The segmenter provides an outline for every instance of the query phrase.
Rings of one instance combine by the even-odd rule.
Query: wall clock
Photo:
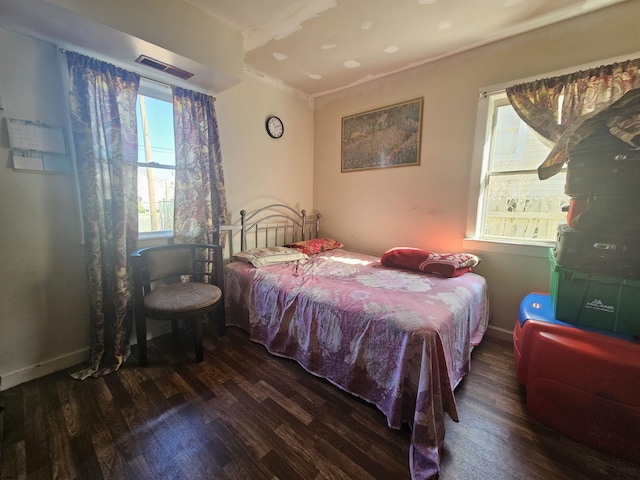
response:
[[[275,116],[268,116],[266,120],[266,124],[265,124],[267,132],[271,137],[276,139],[282,137],[284,133],[284,127],[283,123],[279,117]]]

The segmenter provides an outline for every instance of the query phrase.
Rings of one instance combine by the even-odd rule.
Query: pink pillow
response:
[[[449,278],[459,276],[472,270],[481,260],[473,254],[461,253],[454,254],[450,253],[440,254],[410,247],[397,247],[391,249],[384,253],[381,259],[382,265],[397,268],[403,268],[428,273],[435,273]]]
[[[316,254],[322,252],[344,247],[344,245],[337,240],[325,238],[318,238],[297,242],[286,245],[286,247],[296,249],[308,255]]]

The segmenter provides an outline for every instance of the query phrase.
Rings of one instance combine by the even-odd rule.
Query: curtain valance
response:
[[[608,132],[617,136],[628,143],[640,133],[640,124],[635,99],[629,98],[617,106],[615,115],[603,114],[582,126],[618,101],[630,91],[640,88],[640,59],[635,59],[559,76],[517,85],[507,88],[506,93],[514,109],[523,120],[540,135],[556,144],[544,162],[538,169],[539,179],[546,179],[558,173],[567,159],[568,152],[582,139],[599,131]]]

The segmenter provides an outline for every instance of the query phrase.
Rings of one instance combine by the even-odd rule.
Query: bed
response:
[[[336,248],[337,241],[331,247],[297,260],[256,267],[246,261],[230,261],[224,268],[226,324],[247,330],[252,341],[262,344],[272,354],[295,360],[309,372],[325,379],[342,389],[375,405],[386,417],[389,427],[397,429],[406,422],[411,427],[410,468],[413,480],[438,477],[440,453],[444,440],[444,413],[458,422],[454,389],[469,371],[471,349],[481,341],[489,320],[488,290],[484,278],[472,272],[450,278],[383,266],[379,258]],[[284,205],[270,205],[248,215],[243,210],[240,225],[223,227],[231,257],[236,260],[244,253],[263,246],[272,247],[318,238],[320,215],[311,218]],[[236,243],[240,236],[239,252]]]

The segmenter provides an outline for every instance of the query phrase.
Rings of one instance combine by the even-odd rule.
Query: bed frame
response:
[[[308,261],[276,264],[260,269],[241,261],[228,263],[224,268],[227,325],[238,327],[249,332],[251,340],[264,345],[271,354],[297,361],[305,370],[374,405],[385,415],[389,426],[398,429],[407,422],[412,430],[409,462],[413,480],[437,477],[445,429],[444,414],[458,421],[453,390],[469,371],[471,343],[480,341],[488,320],[488,298],[485,282],[475,274],[450,279],[436,278],[430,279],[417,273],[377,267],[376,257],[338,249],[325,255],[311,256]],[[223,225],[220,232],[225,235],[231,256],[237,244],[241,250],[259,247],[270,247],[318,237],[320,214],[309,220],[305,210],[297,211],[285,205],[273,204],[248,214],[243,209],[239,225]],[[458,293],[460,300],[452,306],[439,296],[460,290],[467,293]],[[435,304],[436,311],[430,316],[424,310]],[[344,275],[336,274],[340,265],[345,265]],[[309,273],[314,281],[301,285]]]
[[[235,252],[253,248],[279,246],[298,241],[307,240],[318,237],[321,215],[318,213],[310,219],[304,209],[299,212],[285,204],[271,204],[249,213],[245,210],[240,210],[240,224],[224,224],[220,226],[220,236],[226,243],[226,250],[230,258]]]

